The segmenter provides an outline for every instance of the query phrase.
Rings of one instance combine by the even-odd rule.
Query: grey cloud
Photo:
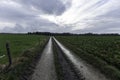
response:
[[[30,10],[31,6],[32,6],[39,10],[41,10],[48,14],[54,14],[59,15],[63,13],[65,9],[65,6],[61,1],[57,0],[50,0],[52,1],[46,0],[35,0],[37,1],[31,0],[12,0],[15,1],[21,5],[22,5],[22,7],[18,7],[6,6],[0,6],[0,21],[11,22],[17,25],[14,26],[14,28],[11,28],[11,26],[6,26],[4,29],[0,30],[0,32],[8,32],[15,33],[19,32],[20,33],[24,32],[37,31],[48,31],[53,32],[59,30],[58,27],[59,29],[58,25],[47,20],[43,19],[37,15],[39,15],[42,14],[38,12],[38,13],[31,9]]]
[[[32,6],[39,10],[42,10],[44,13],[49,14],[61,15],[66,9],[65,5],[59,0],[13,0],[19,2],[20,3],[25,6],[26,6],[26,5],[30,7],[31,6]]]
[[[0,21],[3,22],[11,22],[15,24],[16,24],[13,29],[9,25],[7,26],[2,30],[0,30],[0,32],[5,32],[18,33],[36,31],[42,31],[59,32],[69,32],[80,33],[93,32],[97,33],[114,32],[114,33],[116,32],[120,33],[120,14],[120,8],[115,9],[107,13],[100,16],[96,16],[96,17],[91,19],[91,21],[89,21],[89,19],[82,22],[90,26],[91,27],[86,27],[85,29],[77,30],[72,30],[74,25],[69,25],[71,24],[64,26],[66,27],[60,26],[56,25],[58,24],[53,23],[48,20],[43,19],[37,15],[46,14],[55,15],[59,16],[71,6],[71,1],[69,1],[65,4],[66,3],[61,2],[61,0],[12,0],[10,1],[15,1],[23,7],[2,6],[0,6]],[[91,7],[89,8],[100,7],[102,5],[104,5],[108,1],[110,0],[105,0],[97,3]],[[38,12],[34,10],[31,9],[31,7],[33,7],[38,10]],[[78,23],[83,21],[81,19]],[[104,19],[108,19],[108,21],[106,20]],[[109,20],[112,19],[111,21]],[[103,19],[105,20],[102,20]]]
[[[29,11],[25,10],[21,8],[17,8],[9,6],[0,6],[0,21],[8,21],[13,22],[11,21],[16,22],[17,21],[18,22],[26,20],[29,20],[36,17],[36,14],[34,14]]]
[[[102,23],[104,22],[100,23],[102,22],[94,23],[94,25],[91,25],[92,27],[79,30],[76,30],[72,32],[75,33],[89,33],[87,32],[96,33],[120,33],[120,25],[119,27],[120,23],[120,22],[115,22],[117,21],[113,22],[106,22]]]
[[[103,15],[99,16],[100,17],[107,17],[110,18],[108,17],[115,18],[120,18],[120,8],[116,8],[118,9],[115,9]]]
[[[44,32],[61,32],[59,33],[64,32],[70,32],[71,31],[72,33],[71,27],[69,26],[66,27],[60,26],[54,23],[52,23],[48,21],[44,22],[46,21],[40,21],[42,22],[36,21],[32,21],[34,22],[29,22],[28,21],[27,26],[23,26],[19,24],[16,24],[15,27],[11,28],[9,26],[4,28],[4,29],[0,31],[0,32],[5,33],[3,32],[7,33],[6,32],[10,33],[8,32],[13,33],[23,33],[30,32],[34,32],[38,31],[42,32],[46,31]]]
[[[18,24],[17,24],[12,28],[11,28],[8,26],[1,30],[1,32],[2,32],[5,33],[3,32],[17,33],[24,33],[29,32],[42,31],[47,31],[54,32],[57,28],[58,26],[56,24],[46,21],[48,22],[40,21],[42,22],[38,21],[32,21],[34,22],[29,22],[24,25],[26,26]]]
[[[90,27],[83,29],[73,31],[71,32],[78,33],[86,33],[90,32],[93,33],[91,32],[96,33],[120,33],[120,8],[119,7],[115,9],[110,11],[103,15],[98,16],[92,19],[91,21],[87,20],[83,23],[85,23],[89,25]]]

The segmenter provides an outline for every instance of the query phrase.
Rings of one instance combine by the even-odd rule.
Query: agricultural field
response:
[[[21,55],[22,55],[23,52],[28,49],[35,46],[36,45],[40,42],[45,40],[47,38],[44,36],[30,35],[22,35],[18,34],[20,35],[14,34],[16,35],[6,34],[0,34],[0,56],[5,56],[2,58],[0,58],[0,64],[4,64],[8,62],[6,52],[6,42],[8,42],[10,46],[11,54],[13,59],[19,57]]]
[[[28,74],[32,74],[32,69],[34,69],[35,63],[39,57],[40,54],[41,56],[41,53],[44,47],[47,42],[49,37],[40,35],[35,35],[19,34],[0,34],[0,80],[18,80],[22,78],[21,76],[26,76]],[[12,59],[12,65],[8,68],[7,69],[8,62],[8,58],[6,50],[6,42],[8,42],[10,46],[10,51]],[[30,66],[31,64],[32,66],[32,67]],[[8,71],[9,70],[11,71]],[[7,71],[9,72],[6,72]]]
[[[77,36],[59,36],[51,37],[39,35],[11,34],[0,34],[0,80],[40,80],[38,79],[45,80],[50,80],[48,79],[55,80],[120,80],[120,36],[110,36],[112,35],[106,36],[87,35]],[[10,46],[10,50],[12,58],[12,65],[8,68],[4,67],[8,65],[8,60],[5,46],[6,42],[8,42]]]
[[[67,36],[69,37],[63,36],[57,36],[56,38],[67,47],[77,55],[81,58],[87,62],[91,64],[97,68],[108,77],[111,77],[112,79],[113,80],[119,80],[120,78],[120,36]]]

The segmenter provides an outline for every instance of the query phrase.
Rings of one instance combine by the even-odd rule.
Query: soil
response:
[[[52,48],[52,42],[51,38],[50,38],[48,43],[45,48],[42,54],[40,61],[38,63],[38,65],[37,65],[33,75],[31,76],[31,80],[57,80],[56,72],[55,69],[54,60]]]
[[[58,59],[57,60],[58,60],[58,63],[56,65],[59,65],[60,67],[59,69],[60,70],[62,75],[61,76],[63,80],[84,80],[82,76],[77,74],[77,72],[75,71],[75,68],[72,66],[72,64],[67,60],[67,58],[64,56],[64,53],[61,50],[58,45],[54,42],[54,47],[56,51],[57,56],[56,56]],[[53,40],[54,41],[54,40]],[[59,75],[59,74],[58,75]]]

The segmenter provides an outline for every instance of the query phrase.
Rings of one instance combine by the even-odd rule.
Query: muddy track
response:
[[[56,59],[57,60],[58,60],[56,64],[57,65],[59,65],[59,71],[61,71],[60,74],[57,75],[60,76],[60,79],[65,80],[84,80],[84,78],[80,75],[78,75],[75,69],[68,59],[66,57],[63,52],[59,47],[55,41],[53,39],[54,53],[56,56],[55,55]],[[56,69],[56,71],[57,71],[57,70]]]
[[[38,63],[35,70],[34,71],[33,75],[31,76],[29,80],[111,80],[109,79],[108,79],[96,69],[92,66],[86,62],[82,60],[68,49],[61,44],[58,40],[53,37],[51,38],[50,38],[48,43],[43,51],[42,55],[39,62]]]
[[[35,70],[32,76],[31,75],[31,80],[57,80],[56,71],[55,70],[54,61],[52,47],[52,42],[51,38],[50,38],[48,43],[43,51],[40,61],[38,63],[38,65],[37,65]]]
[[[66,57],[67,60],[68,58],[68,61],[72,64],[75,69],[76,73],[78,73],[80,77],[82,74],[82,78],[83,76],[85,80],[109,80],[111,79],[107,79],[101,72],[100,74],[100,71],[93,67],[93,66],[82,60],[71,51],[61,44],[58,40],[53,37],[54,40],[59,47]]]

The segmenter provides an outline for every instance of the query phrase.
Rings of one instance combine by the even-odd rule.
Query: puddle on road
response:
[[[68,58],[73,64],[76,68],[85,78],[85,80],[110,80],[108,79],[96,69],[92,67],[92,66],[88,64],[84,61],[79,58],[79,57],[74,54],[64,46],[57,40],[53,37],[53,38],[59,46],[61,49],[65,54]]]

